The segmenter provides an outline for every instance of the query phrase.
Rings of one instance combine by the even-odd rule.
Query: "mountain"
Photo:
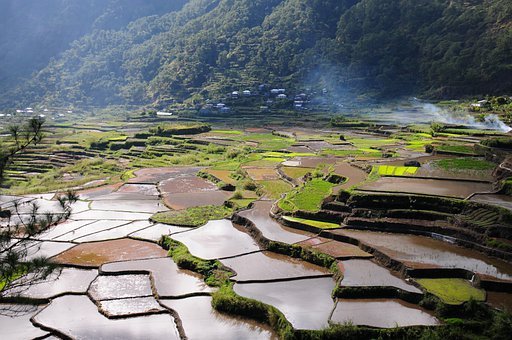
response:
[[[140,0],[25,0],[1,0],[0,8],[0,90],[4,90],[46,66],[52,58],[58,57],[60,53],[70,48],[70,43],[95,30],[116,30],[124,27],[133,20],[150,15],[163,14],[182,7],[186,0],[154,0],[150,1]]]
[[[376,96],[395,96],[407,94],[420,94],[439,97],[508,93],[512,89],[512,3],[508,0],[279,0],[188,0],[185,5],[166,8],[163,0],[160,5],[143,10],[139,6],[103,7],[87,21],[87,32],[69,45],[67,49],[51,60],[28,80],[0,98],[1,105],[44,103],[59,105],[70,103],[77,105],[152,104],[163,106],[171,99],[199,101],[212,96],[219,96],[229,91],[251,88],[263,83],[295,89],[311,86],[331,87],[337,91],[348,91],[352,94],[364,93]],[[63,0],[44,0],[48,2],[67,2]],[[48,39],[60,39],[49,33]],[[111,1],[118,4],[124,1]]]

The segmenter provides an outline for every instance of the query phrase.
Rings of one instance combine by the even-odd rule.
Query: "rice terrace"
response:
[[[506,41],[510,36],[510,3],[500,1],[418,1],[416,5],[402,1],[260,0],[104,1],[87,4],[72,0],[51,0],[44,6],[30,0],[25,6],[6,0],[12,27],[0,42],[14,52],[32,45],[42,53],[21,59],[1,55],[0,99],[0,339],[508,339],[512,332],[512,91]],[[47,50],[43,49],[41,33],[16,23],[23,10],[46,29]],[[463,44],[447,39],[442,26],[466,37]],[[479,51],[480,44],[491,49],[485,60]],[[479,10],[480,25],[470,9]],[[451,53],[438,52],[448,43]],[[416,39],[408,41],[412,25]]]

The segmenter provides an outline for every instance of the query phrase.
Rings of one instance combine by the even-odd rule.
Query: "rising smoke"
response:
[[[448,124],[462,125],[474,128],[481,129],[495,130],[504,132],[508,132],[512,130],[512,128],[507,125],[499,119],[499,117],[493,114],[486,115],[483,121],[476,120],[474,116],[466,113],[456,113],[445,110],[435,105],[426,102],[423,106],[424,112],[432,117],[432,121]]]

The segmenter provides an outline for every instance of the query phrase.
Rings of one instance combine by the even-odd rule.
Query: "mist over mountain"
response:
[[[171,99],[198,101],[234,90],[253,88],[262,83],[298,89],[308,86],[334,86],[340,91],[384,97],[413,94],[441,97],[510,93],[512,89],[512,3],[508,0],[387,0],[272,0],[102,1],[43,0],[2,2],[2,21],[1,88],[12,88],[0,96],[2,107],[25,104],[42,103],[57,105],[72,103],[76,105],[147,104],[164,105]],[[36,71],[27,81],[19,82],[18,78]],[[33,15],[37,24],[24,24]]]
[[[133,20],[150,15],[162,14],[179,8],[187,1],[181,0],[86,0],[1,0],[0,8],[0,90],[4,90],[8,87],[17,84],[32,73],[45,67],[49,62],[51,58],[58,58],[60,53],[70,48],[70,43],[95,30],[102,30],[121,29]]]

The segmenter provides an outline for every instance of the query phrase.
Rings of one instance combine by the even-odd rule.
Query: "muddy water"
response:
[[[317,266],[301,260],[266,251],[264,252],[256,253],[228,259],[222,260],[223,264],[236,271],[237,275],[232,278],[237,281],[262,280],[270,280],[290,278],[296,278],[308,276],[328,275],[329,271],[323,267]]]
[[[132,275],[100,276],[93,281],[89,289],[89,293],[92,298],[96,300],[119,299],[124,298],[143,297],[152,295],[151,285],[149,275],[141,274],[136,274]]]
[[[167,252],[159,246],[152,243],[129,239],[116,240],[81,244],[61,254],[53,259],[57,263],[86,266],[98,267],[103,264],[108,262],[154,258],[162,257],[166,256]]]
[[[484,194],[480,195],[476,195],[471,198],[471,201],[473,201],[490,204],[500,206],[507,209],[512,210],[512,198],[511,196],[496,194]]]
[[[43,306],[22,305],[0,304],[0,327],[3,339],[18,339],[22,340],[27,339],[33,339],[45,336],[48,333],[36,327],[30,322],[30,318],[38,312]]]
[[[348,230],[344,230],[340,233],[360,240],[365,243],[378,249],[393,258],[404,262],[409,266],[421,268],[426,267],[461,268],[502,279],[512,280],[512,265],[503,261],[483,255],[477,252],[423,236],[396,234],[376,232]]]
[[[74,242],[80,242],[78,243],[109,240],[123,238],[132,233],[142,229],[146,228],[150,225],[150,221],[136,221],[131,223],[130,223],[111,229],[99,232],[86,236],[75,239],[74,238]]]
[[[93,199],[110,194],[117,190],[122,184],[123,183],[119,183],[113,185],[103,186],[96,188],[83,190],[78,192],[80,199],[89,200]]]
[[[211,292],[213,289],[206,285],[200,275],[190,271],[179,269],[171,258],[166,257],[164,258],[109,263],[102,266],[101,271],[108,273],[113,273],[127,271],[147,271],[151,272],[155,288],[159,296],[164,297],[176,297],[194,293],[205,292]]]
[[[168,235],[172,234],[191,230],[192,228],[181,227],[163,224],[156,224],[144,229],[136,232],[129,235],[130,237],[143,239],[153,241],[159,241],[162,235]]]
[[[345,162],[337,163],[334,168],[335,173],[344,177],[348,178],[347,181],[335,188],[337,189],[347,189],[362,182],[367,178],[368,174],[364,171],[360,169]]]
[[[100,314],[96,306],[85,296],[65,296],[53,300],[51,304],[43,310],[34,318],[35,322],[53,329],[57,329],[64,334],[70,337],[78,339],[179,339],[179,334],[174,324],[174,320],[171,316],[166,314],[136,317],[125,319],[109,319]]]
[[[512,293],[500,292],[493,292],[487,291],[487,303],[488,303],[492,306],[501,310],[507,310],[508,312],[512,312]]]
[[[221,205],[234,193],[223,191],[208,191],[204,192],[181,193],[175,194],[164,194],[163,197],[165,204],[173,209],[178,210],[185,209],[191,207],[213,205]]]
[[[258,246],[252,238],[247,234],[235,228],[230,220],[215,220],[209,222],[202,227],[183,233],[176,234],[171,236],[174,239],[185,244],[193,255],[205,259],[215,259],[232,256],[239,255],[250,252],[259,250]]]
[[[273,203],[272,201],[256,201],[252,209],[243,211],[238,213],[239,215],[248,219],[254,223],[257,228],[261,231],[264,237],[274,241],[278,241],[291,244],[305,240],[312,236],[313,234],[296,230],[291,228],[284,227],[278,223],[269,216],[269,213]]]
[[[418,293],[422,293],[422,291],[414,286],[390,272],[388,269],[384,268],[369,260],[361,260],[355,259],[353,260],[348,260],[340,262],[340,268],[343,274],[343,279],[340,285],[344,287],[361,286],[390,286],[399,288],[403,290]]]
[[[436,325],[440,322],[433,316],[416,306],[396,299],[359,299],[355,300],[349,299],[339,299],[335,310],[331,319],[333,322],[340,323],[351,322],[355,325],[362,325],[385,328],[390,328],[417,325]]]
[[[254,180],[276,180],[280,178],[275,168],[257,168],[248,167],[244,168],[250,177]]]
[[[136,177],[129,180],[129,182],[138,183],[156,183],[167,180],[172,178],[176,178],[182,176],[192,176],[196,174],[196,173],[203,168],[197,167],[171,167],[167,168],[148,168],[139,170],[135,172]]]
[[[184,327],[186,335],[190,339],[221,339],[225,340],[230,339],[268,339],[277,337],[267,325],[261,324],[254,321],[217,312],[211,306],[211,297],[205,296],[200,296],[176,300],[162,300],[161,303],[167,307],[176,311],[179,315]]]
[[[426,179],[404,178],[396,177],[383,177],[375,182],[364,185],[359,189],[364,190],[370,190],[386,192],[401,192],[423,194],[444,196],[464,198],[475,192],[487,192],[492,190],[492,185],[488,183],[483,183],[464,181],[454,181],[446,180]]]
[[[317,278],[315,279],[309,279],[270,283],[235,284],[234,289],[236,293],[242,296],[255,299],[274,306],[280,310],[296,329],[320,329],[328,326],[328,318],[335,304],[330,296],[336,282],[331,278]]]
[[[102,301],[98,302],[98,306],[101,311],[109,317],[117,316],[127,316],[139,314],[146,314],[160,312],[166,310],[158,304],[154,297],[144,297],[142,298],[130,298],[111,300]]]
[[[364,251],[357,246],[348,243],[340,242],[320,237],[315,237],[299,243],[298,244],[307,248],[310,248],[315,250],[332,256],[339,259],[354,258],[356,257],[361,258],[370,258],[374,256]]]
[[[159,194],[158,189],[157,191],[156,185],[150,184],[124,184],[124,185],[120,187],[117,191],[119,193],[127,193],[139,194],[147,196],[158,196]]]
[[[174,178],[164,181],[159,184],[159,188],[162,193],[173,193],[171,194],[182,193],[198,192],[209,191],[215,191],[219,189],[215,184],[197,176],[193,175],[193,176]]]
[[[13,295],[21,294],[19,296],[41,299],[51,298],[51,297],[65,293],[85,293],[87,290],[91,282],[95,279],[98,274],[98,270],[86,270],[70,268],[64,268],[60,271],[56,271],[53,273],[43,281],[39,281],[30,285],[27,290],[27,286],[22,289],[13,291]]]
[[[298,161],[301,163],[297,166],[312,168],[316,168],[318,165],[323,164],[333,164],[336,162],[336,158],[319,157],[297,157],[292,160],[293,161]]]

